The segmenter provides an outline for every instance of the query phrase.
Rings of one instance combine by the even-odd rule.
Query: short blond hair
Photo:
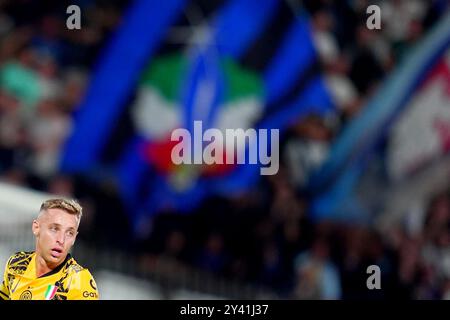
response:
[[[65,211],[70,214],[76,215],[78,219],[78,221],[80,221],[82,216],[82,208],[81,206],[76,200],[72,199],[54,198],[56,199],[49,199],[43,202],[40,208],[40,213],[49,209],[60,209]]]

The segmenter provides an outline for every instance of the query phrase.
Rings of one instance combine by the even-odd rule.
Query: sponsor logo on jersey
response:
[[[92,278],[90,281],[90,283],[91,287],[95,290],[97,290],[95,282]]]
[[[98,297],[97,293],[93,292],[85,291],[83,293],[83,297],[87,298],[91,297],[89,298],[98,298]]]

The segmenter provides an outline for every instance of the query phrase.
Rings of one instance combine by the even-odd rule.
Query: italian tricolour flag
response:
[[[186,81],[190,65],[186,55],[174,53],[154,59],[144,72],[140,82],[136,102],[133,108],[133,119],[138,132],[149,141],[144,154],[149,162],[158,170],[173,177],[172,181],[180,181],[176,177],[184,177],[191,181],[201,175],[217,175],[225,173],[231,170],[232,166],[224,164],[175,166],[171,160],[171,149],[179,142],[170,140],[172,131],[177,128],[186,127],[186,112],[182,97],[191,86]],[[230,58],[219,58],[217,63],[223,80],[223,93],[213,120],[212,127],[219,129],[225,136],[225,129],[235,129],[240,128],[245,130],[253,126],[260,116],[262,111],[264,91],[263,82],[257,74],[242,67]],[[195,98],[204,97],[214,91],[215,82],[204,88],[200,85],[196,87]],[[202,116],[207,118],[212,109],[208,106],[201,108]],[[224,158],[230,143],[226,142],[224,146],[223,156]],[[235,152],[242,152],[245,150],[238,150]]]
[[[48,285],[47,289],[45,293],[45,300],[51,300],[54,296],[56,294],[57,288],[55,285]]]

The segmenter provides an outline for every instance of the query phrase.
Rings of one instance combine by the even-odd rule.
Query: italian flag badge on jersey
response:
[[[54,296],[56,294],[57,288],[55,285],[49,285],[47,288],[46,292],[45,293],[45,300],[51,300]]]

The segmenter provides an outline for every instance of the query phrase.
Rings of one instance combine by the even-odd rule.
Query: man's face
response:
[[[49,209],[40,214],[39,218],[33,221],[33,226],[32,228],[37,240],[36,251],[46,261],[49,266],[56,266],[63,262],[74,243],[76,238],[78,226],[78,220],[77,216],[60,209]]]

